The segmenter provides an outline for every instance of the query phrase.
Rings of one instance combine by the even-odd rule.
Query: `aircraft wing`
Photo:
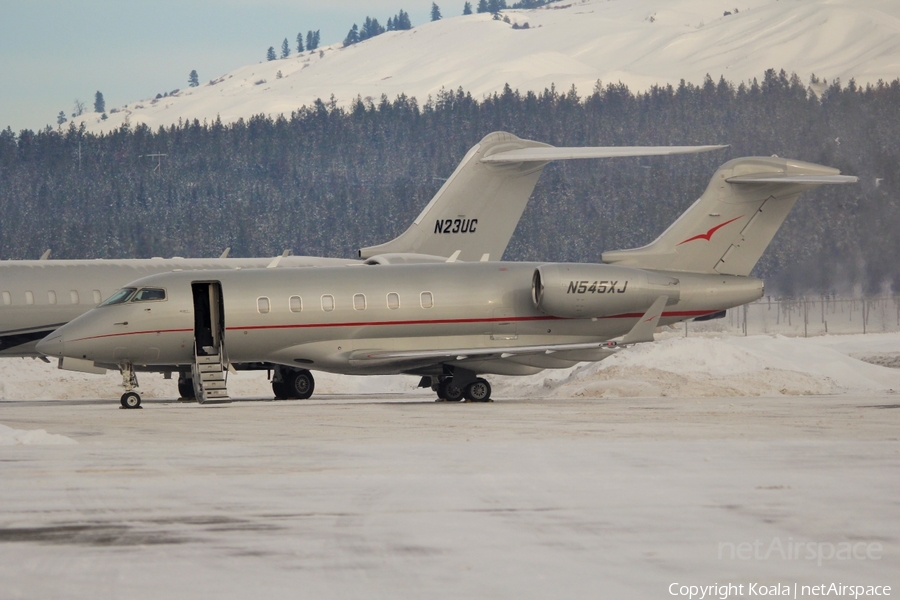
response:
[[[524,148],[499,152],[483,157],[480,162],[489,163],[547,162],[558,160],[653,156],[659,156],[700,153],[726,148],[726,145],[703,145],[699,146],[644,146],[610,147],[540,147]]]
[[[578,350],[609,350],[618,347],[618,342],[605,341],[590,343],[503,347],[433,350],[395,351],[362,350],[356,351],[350,356],[350,363],[357,365],[366,364],[370,361],[391,362],[418,361],[426,359],[442,359],[458,361],[474,358],[506,359],[511,357],[541,354],[549,355],[554,353]]]
[[[601,360],[614,352],[620,347],[654,341],[654,333],[668,300],[668,296],[660,296],[636,323],[620,342],[612,341],[566,344],[557,344],[524,346],[467,348],[429,350],[395,351],[367,350],[359,350],[352,353],[349,359],[351,365],[358,366],[369,364],[463,361],[472,359],[503,360],[528,356],[545,355],[575,362]],[[592,357],[592,351],[596,356]]]

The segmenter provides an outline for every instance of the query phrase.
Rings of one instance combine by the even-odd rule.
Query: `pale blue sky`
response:
[[[195,68],[203,82],[242,66],[264,60],[269,45],[279,50],[285,36],[293,44],[298,32],[319,28],[322,46],[342,40],[353,23],[361,24],[367,15],[376,18],[383,24],[401,9],[409,13],[414,26],[430,20],[431,0],[349,0],[343,1],[269,0],[0,0],[0,129],[39,129],[49,124],[55,127],[60,109],[70,116],[76,97],[91,110],[96,90],[103,92],[108,108],[187,86],[188,73]],[[444,16],[461,15],[465,0],[437,1]]]

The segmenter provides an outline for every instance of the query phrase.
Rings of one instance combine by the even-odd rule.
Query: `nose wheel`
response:
[[[121,407],[125,409],[136,409],[141,408],[141,396],[134,389],[138,384],[137,377],[134,371],[133,364],[126,363],[120,366],[122,377],[122,382],[126,391],[120,398]]]
[[[141,396],[137,392],[131,391],[123,394],[120,401],[122,408],[127,409],[137,409],[141,408]]]

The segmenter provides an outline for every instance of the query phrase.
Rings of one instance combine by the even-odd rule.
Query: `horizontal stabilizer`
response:
[[[786,184],[790,183],[816,185],[831,184],[839,184],[856,183],[859,178],[855,176],[837,175],[799,175],[777,174],[753,174],[751,175],[744,175],[727,178],[726,182],[734,184],[766,184],[770,183],[781,184]]]
[[[726,148],[726,145],[705,145],[701,146],[640,146],[618,147],[545,147],[525,148],[500,152],[482,158],[480,162],[489,163],[546,162],[560,160],[629,157],[654,156],[701,153]]]

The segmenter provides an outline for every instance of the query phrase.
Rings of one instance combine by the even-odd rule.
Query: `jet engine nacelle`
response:
[[[532,297],[536,308],[548,315],[565,318],[582,318],[601,317],[627,313],[644,313],[659,296],[668,296],[668,305],[677,302],[680,296],[678,279],[664,275],[639,269],[602,264],[561,264],[544,264],[536,268],[533,276]]]

